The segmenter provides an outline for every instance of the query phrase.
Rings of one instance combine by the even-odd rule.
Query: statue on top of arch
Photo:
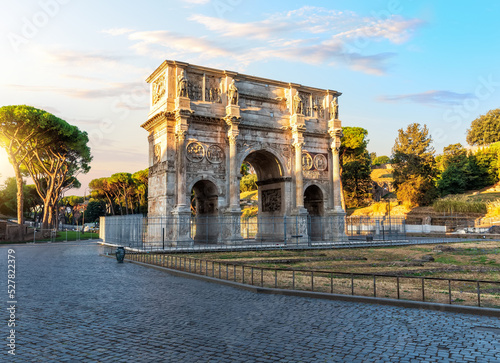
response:
[[[233,79],[228,89],[228,104],[233,105],[238,105],[239,97],[239,93],[237,88],[235,84],[235,80]]]
[[[338,120],[338,107],[339,109],[338,101],[338,97],[334,97],[330,105],[330,119],[334,120]]]
[[[188,92],[188,81],[185,75],[185,71],[181,69],[181,72],[177,79],[177,97],[184,97],[188,98],[189,97]]]
[[[303,113],[303,102],[301,98],[297,92],[294,97],[294,110],[296,114],[298,114],[302,115]]]

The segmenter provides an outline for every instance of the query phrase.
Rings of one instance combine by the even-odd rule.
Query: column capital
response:
[[[301,141],[294,141],[292,144],[292,145],[294,149],[298,149],[301,150],[305,144],[303,140]]]
[[[224,120],[228,126],[232,127],[230,128],[238,127],[241,121],[241,118],[233,115],[226,115],[228,116],[224,117]]]
[[[181,143],[185,141],[187,132],[186,130],[176,130],[175,132],[176,140]]]
[[[230,133],[232,134],[228,134],[228,138],[229,142],[230,145],[235,146],[237,142],[238,135],[236,134]]]

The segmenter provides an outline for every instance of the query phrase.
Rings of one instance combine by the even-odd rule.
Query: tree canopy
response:
[[[358,127],[342,127],[343,135],[341,139],[340,155],[341,175],[346,207],[357,207],[367,204],[371,197],[372,182],[371,177],[371,158],[367,149],[368,141],[367,137],[368,133],[366,129]]]
[[[124,172],[112,174],[111,177],[106,177],[94,179],[89,183],[92,198],[98,201],[103,201],[107,207],[108,212],[113,215],[118,214],[143,213],[147,213],[148,181],[148,169],[144,169],[132,174]]]
[[[479,116],[479,117],[472,121],[471,125],[467,132],[466,140],[468,144],[472,146],[477,145],[486,145],[494,143],[500,141],[500,109],[496,109],[494,110],[490,110],[487,114]]]
[[[26,170],[34,181],[36,189],[43,201],[44,205],[43,223],[45,229],[51,223],[55,206],[63,190],[77,183],[75,176],[81,172],[89,172],[91,157],[87,133],[82,131],[63,120],[45,111],[29,106],[22,105],[20,106],[5,106],[0,109],[0,146],[6,150],[15,173],[18,190],[18,223],[22,223],[23,194],[22,189],[22,170]]]
[[[435,179],[437,175],[437,170],[435,165],[434,150],[431,145],[432,141],[426,125],[422,126],[416,122],[407,126],[406,130],[399,129],[392,151],[392,157],[394,184],[399,199],[411,206],[417,206],[421,204],[429,204],[437,195],[437,190],[435,186]]]

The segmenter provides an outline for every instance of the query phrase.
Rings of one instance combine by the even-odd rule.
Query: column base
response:
[[[347,236],[345,230],[345,218],[346,214],[341,208],[339,212],[336,208],[331,210],[326,213],[326,217],[325,240],[330,241],[336,241],[347,240]]]
[[[226,211],[223,215],[222,222],[222,234],[220,242],[227,245],[243,244],[244,240],[241,234],[241,209],[233,209]]]
[[[307,210],[303,207],[299,207],[293,211],[291,215],[287,219],[287,244],[292,244],[310,245],[310,239],[308,233],[308,214]]]
[[[190,247],[194,246],[194,242],[190,235],[190,229],[191,213],[187,206],[178,206],[172,213],[174,220],[173,234],[172,238],[171,245],[175,247]]]

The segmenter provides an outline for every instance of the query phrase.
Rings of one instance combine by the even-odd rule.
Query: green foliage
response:
[[[248,164],[244,162],[244,164],[243,162],[240,168],[240,174],[243,176],[245,176],[249,174],[249,170],[250,168],[249,164]]]
[[[436,212],[452,214],[461,213],[483,213],[483,214],[487,212],[487,204],[483,202],[475,201],[471,201],[464,197],[449,197],[436,200],[433,204],[433,208]]]
[[[445,147],[441,156],[437,158],[439,167],[442,173],[437,183],[438,188],[441,195],[456,194],[463,193],[468,187],[468,176],[466,171],[468,167],[469,163],[466,150],[460,143]]]
[[[87,205],[85,212],[85,222],[87,223],[96,222],[98,221],[100,216],[104,216],[105,214],[105,210],[101,202],[95,200],[91,200]]]
[[[365,205],[370,201],[371,197],[372,182],[371,177],[371,157],[367,150],[368,139],[365,138],[368,134],[367,130],[359,127],[342,127],[343,135],[341,139],[340,157],[342,184],[346,206],[350,208]]]
[[[434,150],[431,146],[432,140],[427,129],[426,125],[422,126],[417,123],[409,124],[406,130],[400,129],[392,150],[393,154],[392,162],[394,170],[393,174],[394,180],[393,184],[396,190],[399,199],[408,206],[415,206],[428,204],[438,195],[435,183],[435,179],[437,175],[437,170],[434,157]]]
[[[0,189],[0,213],[9,216],[15,216],[17,212],[17,190],[16,179],[13,177],[6,179],[2,189]],[[23,210],[24,216],[27,217],[34,211],[37,205],[41,204],[41,201],[33,185],[25,185],[23,182],[23,193],[24,197]]]
[[[240,192],[244,192],[253,191],[258,189],[257,184],[257,175],[255,174],[248,174],[241,178],[240,183]]]
[[[482,115],[473,121],[472,121],[470,129],[467,130],[466,142],[470,145],[485,145],[493,143],[500,141],[500,109],[496,109],[494,110],[490,110],[486,115]]]
[[[64,206],[68,206],[73,207],[84,202],[84,198],[80,196],[66,196],[68,197],[64,197],[60,200],[59,205]]]
[[[11,177],[6,180],[4,184],[2,189],[0,189],[0,213],[1,213],[7,216],[15,216],[17,212],[17,187],[15,178]]]
[[[91,180],[89,184],[92,198],[98,201],[103,202],[109,212],[114,216],[118,211],[120,214],[141,213],[147,213],[148,206],[147,202],[148,192],[148,168],[134,173],[117,173],[107,178],[100,178]]]
[[[257,217],[258,213],[258,207],[250,207],[242,210],[242,214],[241,218],[245,220],[253,217]]]
[[[434,185],[433,181],[420,175],[410,175],[403,183],[399,184],[397,191],[397,197],[406,207],[411,208],[421,205],[429,205],[437,196],[437,190]]]
[[[81,172],[85,173],[89,171],[92,158],[90,152],[87,133],[82,131],[59,118],[45,111],[29,106],[22,105],[0,107],[0,146],[6,150],[16,175],[16,179],[19,191],[22,184],[21,168],[26,170],[34,182],[38,193],[44,202],[43,218],[44,228],[51,224],[57,202],[64,189],[69,189],[76,181],[75,176]],[[18,205],[23,206],[22,193],[18,198]]]
[[[439,157],[439,166],[442,172],[438,181],[438,187],[442,196],[450,194],[460,194],[467,190],[473,190],[482,188],[497,182],[499,177],[500,155],[500,150],[499,145],[495,144],[478,150],[473,154],[467,155],[467,151],[463,148],[461,144],[448,145],[444,150],[444,154]]]
[[[381,157],[377,157],[372,160],[372,165],[377,166],[377,165],[381,165],[390,163],[390,158],[387,156],[379,156]]]

